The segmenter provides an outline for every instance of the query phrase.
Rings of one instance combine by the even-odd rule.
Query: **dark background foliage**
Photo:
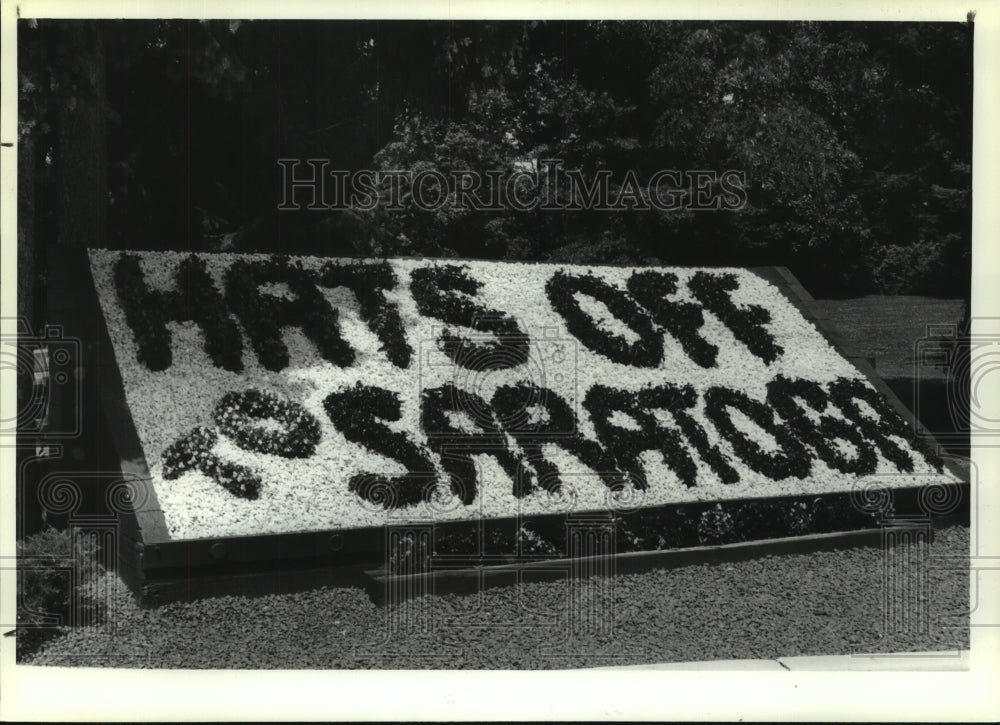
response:
[[[275,250],[370,256],[413,254],[564,261],[726,265],[784,264],[817,296],[853,296],[872,293],[967,297],[970,259],[971,190],[972,25],[964,23],[455,21],[178,21],[20,22],[21,132],[36,210],[57,206],[70,178],[91,179],[105,201],[99,244],[127,248]],[[744,170],[749,203],[737,212],[414,210],[277,211],[282,195],[279,158],[327,158],[338,169],[513,169],[554,157],[589,174],[605,168],[614,172],[612,188],[630,168],[642,179],[658,169]],[[60,236],[58,215],[36,213],[32,233],[39,241]],[[81,137],[89,129],[94,153],[80,158]]]

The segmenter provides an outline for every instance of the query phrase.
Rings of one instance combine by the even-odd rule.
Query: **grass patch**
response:
[[[861,298],[838,300],[815,300],[818,311],[828,316],[834,325],[850,343],[851,347],[861,355],[876,359],[875,370],[884,378],[912,378],[916,373],[925,378],[947,378],[946,372],[939,368],[925,365],[915,366],[917,342],[928,337],[928,326],[957,325],[962,317],[963,301],[914,296],[889,296],[874,295]]]

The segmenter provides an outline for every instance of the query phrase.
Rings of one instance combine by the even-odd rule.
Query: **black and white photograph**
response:
[[[3,5],[2,557],[1,682],[9,719],[454,719],[474,705],[476,719],[675,719],[996,719],[1000,703],[986,683],[995,672],[997,539],[990,525],[1000,434],[1000,343],[991,187],[995,161],[997,7],[846,5],[841,18],[813,4],[677,6],[606,7],[426,5],[213,7],[209,4]],[[50,710],[53,691],[91,690],[108,682],[100,710]],[[231,713],[212,700],[213,682],[235,700]]]

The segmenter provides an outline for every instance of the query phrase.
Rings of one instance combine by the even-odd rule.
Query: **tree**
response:
[[[123,247],[235,248],[348,254],[447,253],[508,258],[713,265],[788,264],[817,295],[907,291],[955,296],[967,286],[970,242],[971,124],[971,25],[910,23],[340,21],[109,21],[100,24],[101,46],[57,22],[22,31],[22,96],[38,100],[27,105],[39,197],[74,184],[58,171],[93,144],[71,145],[73,114],[108,126],[107,204],[82,201],[77,215],[108,209],[108,243]],[[283,191],[278,158],[318,158],[347,173],[371,167],[381,170],[539,172],[535,184],[523,179],[522,191],[542,200],[564,200],[542,163],[554,158],[588,178],[611,171],[610,195],[615,198],[630,171],[641,181],[660,169],[742,171],[746,176],[747,204],[725,213],[620,209],[610,211],[420,209],[277,210]],[[74,67],[96,69],[101,57],[107,69],[106,91],[72,106]],[[46,236],[48,220],[39,219],[38,235]],[[87,189],[99,195],[100,174]]]

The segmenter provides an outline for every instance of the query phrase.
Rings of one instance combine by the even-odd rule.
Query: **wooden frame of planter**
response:
[[[734,500],[720,503],[712,501],[647,507],[633,511],[594,511],[441,522],[395,521],[384,526],[276,534],[173,540],[169,535],[126,398],[123,384],[84,250],[81,258],[64,257],[62,262],[75,272],[77,307],[64,310],[66,327],[85,341],[85,375],[100,399],[90,407],[87,427],[105,425],[118,455],[113,475],[128,482],[130,495],[112,512],[117,515],[118,572],[144,606],[227,593],[255,595],[335,584],[364,584],[379,602],[446,589],[459,590],[515,581],[526,573],[561,577],[754,556],[774,552],[850,546],[879,540],[882,525],[894,515],[915,515],[926,521],[968,517],[969,484],[947,484],[952,488],[946,509],[929,506],[920,493],[928,487],[894,488],[889,498],[859,506],[849,492]],[[815,313],[811,297],[784,267],[749,269],[774,284],[912,425],[913,417],[864,358],[846,352],[842,339],[826,319]],[[735,539],[706,545],[698,524],[713,510],[736,521]],[[660,549],[626,551],[630,535],[641,541],[650,537],[650,520],[675,522]],[[531,552],[518,543],[517,531],[526,519],[549,547]],[[804,511],[815,523],[808,533],[788,524]]]

